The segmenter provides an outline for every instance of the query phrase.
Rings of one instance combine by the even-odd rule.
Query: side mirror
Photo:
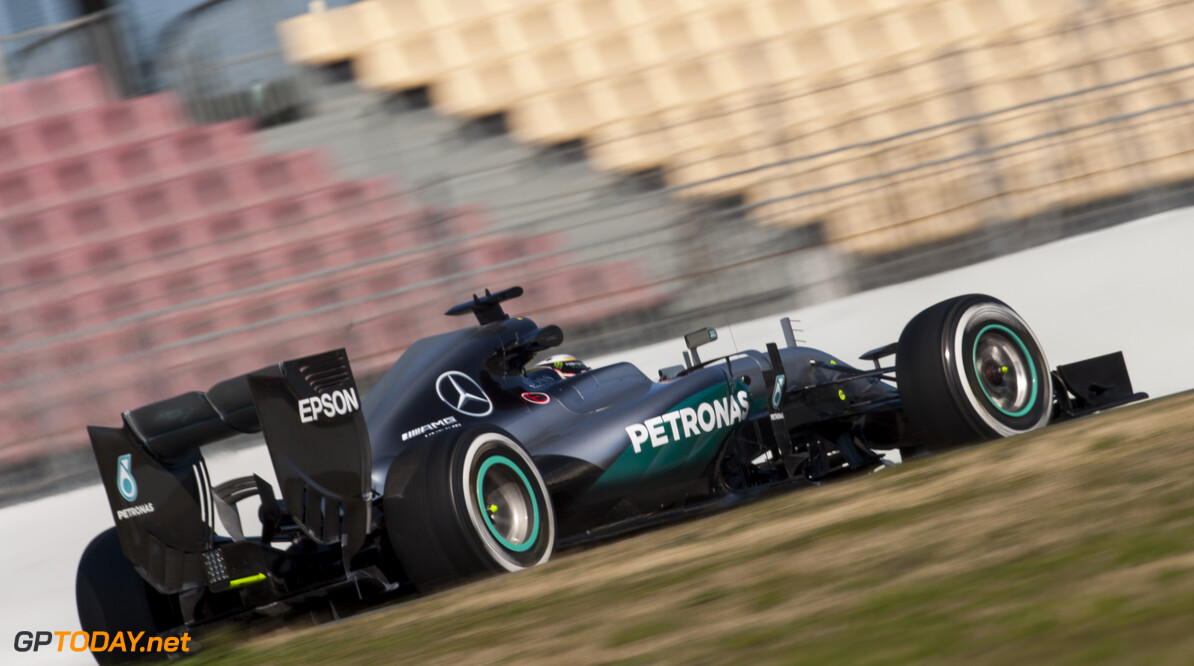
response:
[[[701,346],[717,340],[718,336],[717,331],[710,326],[688,334],[684,337],[685,343],[688,349],[686,356],[689,368],[699,366],[701,362],[696,350]]]

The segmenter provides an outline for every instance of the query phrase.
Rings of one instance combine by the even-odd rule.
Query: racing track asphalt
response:
[[[1135,387],[1158,397],[1194,387],[1179,359],[1194,323],[1194,257],[1194,209],[1186,208],[1042,246],[972,266],[847,297],[798,311],[725,327],[721,321],[708,323],[721,331],[718,341],[700,350],[705,359],[742,349],[761,348],[768,341],[783,342],[777,319],[786,314],[799,321],[797,338],[850,362],[869,349],[897,340],[904,323],[924,307],[957,294],[980,292],[1002,299],[1024,316],[1042,342],[1052,366],[1123,349]],[[15,632],[79,630],[74,604],[75,567],[84,547],[94,535],[112,524],[105,496],[98,484],[0,509],[0,664],[94,663],[86,653],[15,652]],[[234,449],[217,445],[204,449],[215,482],[254,471],[274,481],[265,448]],[[633,362],[652,378],[659,367],[681,363],[682,331],[676,331],[675,340],[587,361],[595,366],[618,361]],[[242,515],[255,515],[251,506]]]

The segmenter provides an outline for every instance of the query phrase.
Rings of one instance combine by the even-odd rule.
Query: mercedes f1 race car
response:
[[[562,343],[561,329],[505,314],[503,303],[523,293],[518,287],[471,298],[445,314],[475,316],[477,325],[420,340],[408,348],[365,397],[359,393],[344,349],[284,362],[123,413],[122,426],[88,428],[115,524],[89,544],[78,567],[76,595],[83,630],[167,635],[212,622],[271,615],[317,603],[437,589],[484,574],[525,569],[545,562],[561,547],[758,496],[767,489],[806,484],[849,470],[873,470],[903,454],[1010,436],[1147,397],[1133,391],[1122,354],[1116,353],[1051,369],[1035,334],[1015,311],[990,296],[964,295],[932,306],[911,319],[898,340],[860,357],[874,367],[858,368],[820,350],[797,345],[789,321],[781,321],[785,343],[702,361],[698,349],[718,335],[711,327],[686,335],[685,365],[662,369],[655,381],[630,364],[619,363],[566,377],[550,369],[526,369],[537,355]],[[262,432],[279,487],[254,474],[212,485],[203,456],[203,446],[241,434]],[[259,529],[245,531],[237,503],[255,496]]]

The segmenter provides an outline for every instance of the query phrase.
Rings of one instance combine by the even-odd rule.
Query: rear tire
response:
[[[81,626],[84,631],[105,631],[111,636],[118,632],[128,631],[137,632],[144,631],[146,636],[155,636],[182,625],[182,619],[174,597],[158,592],[143,579],[123,554],[115,527],[98,534],[86,548],[79,563],[76,580],[76,603]],[[112,664],[165,659],[165,653],[148,653],[96,652],[92,654],[99,664]]]
[[[384,504],[386,532],[405,574],[423,593],[485,574],[517,571],[542,564],[550,558],[555,544],[554,510],[544,482],[527,452],[503,430],[481,426],[463,433],[454,442],[430,441],[412,455],[399,458],[388,472]]]
[[[1022,317],[1004,303],[992,297],[978,294],[957,297],[934,305],[914,317],[903,330],[897,346],[896,369],[902,405],[914,434],[927,449],[1021,434],[1047,425],[1052,411],[1052,385],[1049,366],[1039,342]]]

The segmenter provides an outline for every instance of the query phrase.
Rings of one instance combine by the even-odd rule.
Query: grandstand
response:
[[[865,0],[829,3],[806,0],[364,0],[347,6],[294,17],[278,25],[288,59],[311,66],[349,60],[361,85],[391,92],[426,87],[437,110],[467,118],[504,113],[513,136],[532,145],[583,140],[592,164],[611,173],[661,169],[676,197],[740,197],[747,217],[762,225],[799,226],[820,222],[828,240],[851,252],[884,253],[968,234],[991,222],[1006,222],[1194,178],[1188,115],[1175,124],[1173,111],[1194,100],[1194,39],[1189,31],[1194,4],[1161,0],[1116,0],[1094,4],[1016,0]]]

